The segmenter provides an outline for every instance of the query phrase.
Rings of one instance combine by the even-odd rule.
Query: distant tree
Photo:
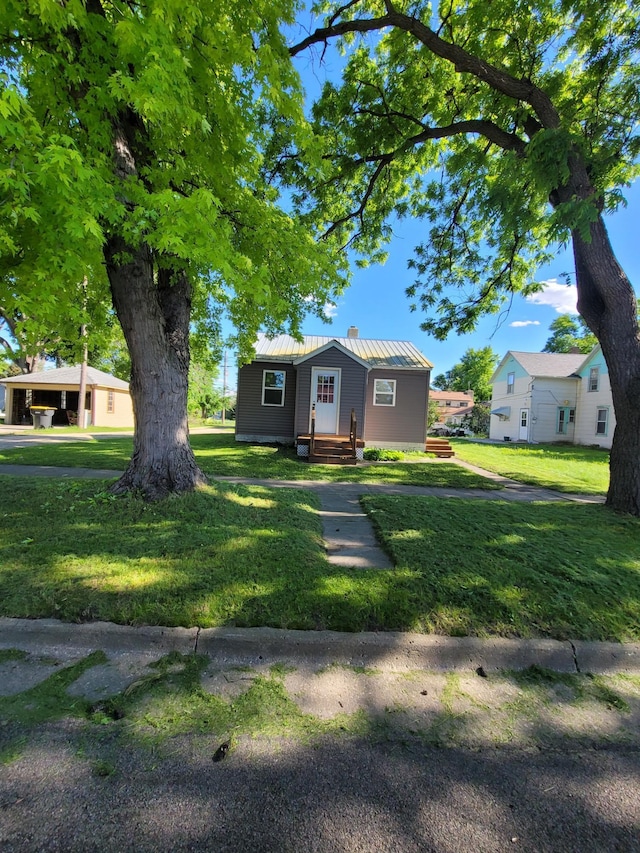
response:
[[[432,384],[434,388],[444,391],[453,390],[452,385],[453,378],[452,377],[452,371],[450,370],[445,373],[439,374],[432,380]]]
[[[491,388],[490,379],[499,361],[499,355],[489,346],[478,349],[469,348],[457,363],[446,373],[437,375],[431,384],[439,390],[458,391],[465,391],[472,390],[476,401],[490,400],[491,396]]]
[[[468,429],[476,435],[485,435],[489,433],[490,425],[490,405],[485,403],[479,402],[474,405],[471,412],[463,417],[462,422],[463,428]]]
[[[189,371],[188,406],[188,413],[193,416],[197,415],[203,419],[207,417],[222,406],[222,394],[213,386],[218,377],[218,368],[192,362]]]
[[[429,399],[427,417],[427,428],[430,429],[439,419],[439,408],[437,402],[434,400]]]
[[[589,353],[597,343],[597,339],[589,329],[581,317],[573,317],[568,314],[561,314],[551,323],[549,329],[552,334],[547,341],[542,351],[549,353],[568,353],[576,349],[581,353]]]

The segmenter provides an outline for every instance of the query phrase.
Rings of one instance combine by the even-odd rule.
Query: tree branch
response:
[[[387,2],[388,14],[375,18],[344,21],[320,28],[289,49],[290,55],[295,56],[309,46],[351,33],[368,33],[394,27],[410,34],[435,55],[454,65],[456,73],[468,73],[498,92],[518,101],[523,101],[531,106],[543,127],[556,128],[560,125],[559,115],[548,95],[527,79],[519,79],[472,54],[460,47],[445,40],[418,19],[397,11]]]

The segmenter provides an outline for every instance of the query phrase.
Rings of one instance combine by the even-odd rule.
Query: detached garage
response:
[[[32,424],[31,406],[46,406],[55,410],[53,416],[53,426],[78,423],[80,378],[81,366],[75,366],[4,378],[0,381],[6,388],[5,411],[5,424],[28,425]],[[127,382],[97,369],[88,366],[86,377],[86,392],[84,404],[85,424],[98,427],[132,427],[134,423],[132,403]]]

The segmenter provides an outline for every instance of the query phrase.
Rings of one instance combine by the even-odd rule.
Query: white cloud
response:
[[[525,321],[515,321],[509,324],[512,328],[518,328],[530,326],[539,326],[541,322],[537,321],[527,320]]]
[[[334,318],[338,312],[338,304],[328,301],[323,304],[322,312],[326,319],[330,319]],[[304,301],[309,304],[314,303],[318,304],[316,299],[313,295],[309,295],[304,297]]]
[[[536,293],[527,296],[526,300],[532,304],[549,306],[553,308],[559,313],[564,313],[577,314],[577,289],[575,285],[567,285],[557,281],[556,279],[553,279],[541,282],[544,289]]]
[[[324,315],[328,318],[334,318],[337,314],[338,310],[338,306],[334,303],[330,302],[325,302],[323,310]]]

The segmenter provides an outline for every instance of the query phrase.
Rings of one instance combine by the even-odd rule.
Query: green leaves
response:
[[[274,129],[270,116],[288,123],[288,138],[307,148],[311,136],[304,119],[299,79],[288,56],[281,29],[283,21],[292,21],[294,5],[290,0],[228,0],[150,0],[142,6],[117,0],[101,3],[8,0],[0,13],[0,67],[5,68],[0,95],[0,130],[4,143],[0,158],[0,305],[7,303],[19,292],[25,319],[37,307],[38,324],[51,327],[64,314],[79,320],[77,286],[86,277],[93,278],[88,286],[104,293],[102,245],[116,231],[133,247],[147,244],[158,262],[185,269],[195,286],[194,301],[216,311],[221,299],[241,326],[247,350],[259,325],[269,322],[271,328],[298,329],[312,293],[320,305],[336,294],[344,278],[342,263],[328,245],[317,246],[306,224],[285,214],[263,159]],[[118,128],[134,128],[126,142],[136,161],[125,175],[118,164]]]
[[[389,236],[390,218],[410,216],[424,220],[425,237],[410,264],[418,276],[408,292],[414,306],[428,312],[423,328],[439,337],[472,329],[481,314],[499,310],[515,291],[525,291],[531,284],[534,271],[575,233],[590,240],[591,226],[602,210],[613,211],[622,201],[621,189],[638,175],[640,104],[640,14],[637,7],[617,0],[540,0],[534,4],[520,0],[461,0],[439,8],[435,16],[428,3],[394,4],[392,11],[384,3],[323,4],[327,26],[292,48],[294,54],[311,43],[323,44],[335,36],[346,56],[341,84],[328,83],[313,108],[314,127],[325,148],[322,177],[292,175],[303,189],[296,198],[301,210],[317,225],[366,258],[377,258]]]

